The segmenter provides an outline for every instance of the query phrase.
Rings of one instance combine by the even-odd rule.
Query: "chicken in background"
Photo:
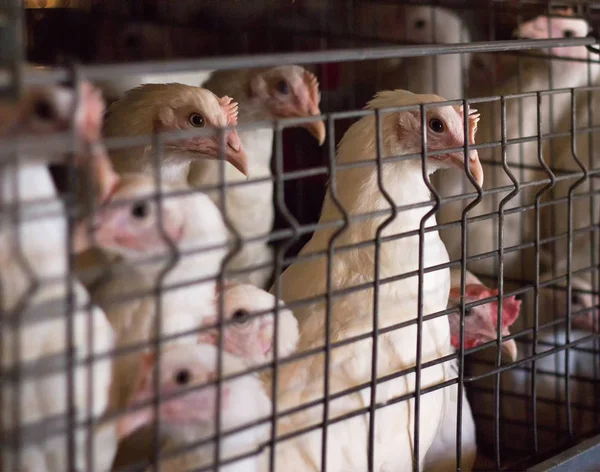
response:
[[[336,227],[317,230],[300,255],[308,255],[334,247],[347,247],[344,251],[334,251],[329,265],[325,256],[296,261],[284,272],[272,291],[279,287],[282,299],[292,308],[292,302],[325,295],[327,290],[338,291],[374,281],[373,269],[378,266],[382,279],[404,274],[419,268],[419,236],[414,236],[382,242],[377,262],[372,246],[355,248],[357,244],[373,241],[377,231],[389,216],[351,219],[342,233]],[[343,219],[338,204],[351,216],[389,209],[390,205],[379,188],[376,161],[375,116],[368,115],[352,125],[340,142],[335,162],[345,164],[371,159],[373,167],[338,169],[328,190],[319,223]],[[394,403],[375,412],[374,470],[409,470],[416,459],[420,469],[442,419],[446,394],[442,388],[421,396],[419,436],[415,438],[413,400]],[[381,181],[394,205],[401,206],[430,201],[431,194],[423,179],[421,159],[388,162],[387,157],[419,152],[421,145],[420,109],[410,111],[386,113],[381,116],[382,154]],[[324,300],[293,308],[300,325],[299,352],[325,345],[325,313],[330,317],[330,341],[337,342],[372,332],[374,310],[372,288],[335,296],[329,313]],[[398,279],[380,286],[378,329],[447,309],[450,284],[449,269],[426,273],[422,280],[423,300],[422,313],[417,304],[418,281],[416,276]],[[367,470],[368,418],[363,414],[328,426],[327,468],[331,471]],[[284,365],[278,376],[278,406],[283,409],[322,397],[324,385],[323,355]],[[372,341],[370,337],[332,349],[330,359],[330,395],[371,381]],[[378,378],[413,367],[416,362],[417,325],[413,325],[378,335]],[[464,146],[463,108],[441,105],[437,108],[428,108],[426,117],[429,153]],[[321,459],[321,430],[317,429],[281,443],[276,455],[276,467],[290,471],[318,470]],[[437,317],[422,323],[422,361],[428,362],[450,353],[450,332],[447,317]],[[390,108],[446,101],[441,97],[398,90],[381,92],[367,105],[368,109]],[[386,225],[381,237],[417,230],[429,207],[419,207],[404,211]],[[377,386],[375,402],[381,404],[414,391],[414,374],[408,374]],[[370,387],[339,398],[330,403],[329,419],[335,418],[371,403]],[[427,231],[424,241],[424,269],[448,261],[447,251],[435,231]],[[285,432],[319,423],[323,418],[320,406],[295,413],[284,428]],[[455,166],[464,171],[464,152],[427,159],[428,172]],[[421,389],[448,380],[444,365],[436,364],[421,371]],[[471,151],[467,164],[478,183],[482,183],[483,175],[476,151]],[[470,116],[468,134],[474,133],[478,117]],[[428,227],[436,224],[433,216],[424,223]],[[328,266],[331,270],[331,284],[327,282]]]
[[[593,332],[599,330],[598,317],[600,300],[598,296],[586,274],[570,276],[571,294],[570,300],[571,308],[571,318],[570,323],[573,328]],[[568,310],[568,287],[566,277],[562,277],[561,279],[551,284],[540,287],[538,291],[538,308],[537,315],[538,325],[548,324],[554,321],[563,320],[558,326],[565,326]],[[515,326],[518,331],[534,328],[535,324],[535,292],[532,286],[525,294],[523,298],[525,307],[524,314]],[[540,275],[540,284],[558,278],[564,272],[558,272],[555,277],[551,272]]]
[[[424,471],[440,472],[457,470],[456,444],[458,393],[458,387],[454,385],[446,388],[450,393],[449,401],[445,406],[445,413],[441,427],[425,458]],[[494,301],[481,305],[467,308],[465,312],[464,341],[464,350],[498,340],[497,326],[498,320],[498,301]],[[477,450],[475,424],[465,389],[463,389],[462,402],[461,441],[461,470],[472,471],[477,457]],[[498,291],[490,289],[472,274],[467,271],[465,286],[465,305],[498,295]],[[510,335],[509,328],[519,317],[521,302],[512,296],[503,298],[502,309],[502,337]],[[461,272],[459,268],[451,270],[451,283],[449,307],[461,307]],[[460,313],[454,312],[448,315],[452,347],[456,350],[460,350]],[[501,350],[514,362],[517,358],[517,346],[514,339],[502,341]],[[458,378],[458,360],[445,363],[452,375]]]
[[[543,51],[525,60],[522,80],[516,75],[505,81],[501,88],[491,92],[494,96],[550,89],[548,74],[552,75],[552,88],[565,88],[586,85],[588,81],[588,63],[579,60],[588,57],[587,48],[581,46],[557,49],[552,53],[576,60],[554,60]],[[519,193],[507,198],[516,186],[502,166],[502,150],[498,147],[493,150],[482,150],[481,154],[486,180],[485,190],[509,187],[501,192],[485,195],[482,201],[468,212],[468,218],[490,214],[497,214],[502,200],[507,199],[503,208],[507,210],[534,203],[535,194],[541,190],[544,184],[520,189]],[[533,139],[527,143],[507,145],[506,162],[515,179],[522,184],[548,177],[538,161],[537,140]],[[506,135],[508,139],[523,137],[535,137],[537,133],[537,115],[536,96],[506,100]],[[542,20],[548,26],[548,20],[538,18],[520,26],[516,36],[540,39],[546,37],[585,36],[590,28],[585,20],[573,18],[550,18],[551,30],[540,31],[539,24]],[[499,250],[497,217],[468,223],[468,257]],[[503,232],[503,248],[535,241],[534,211],[527,211],[504,215]],[[570,93],[565,93],[541,96],[541,133],[561,131],[561,121],[570,111]],[[533,280],[535,274],[535,248],[504,252],[504,278]],[[501,140],[501,115],[500,102],[476,104],[485,118],[479,123],[478,144],[497,142]],[[463,210],[472,198],[441,204],[439,212],[440,223],[447,223],[461,220]],[[452,260],[461,257],[462,240],[460,227],[453,227],[440,231]],[[498,255],[469,262],[469,270],[479,274],[493,276],[498,273]],[[438,180],[437,187],[442,197],[451,197],[463,194],[467,180],[462,181]],[[597,77],[600,70],[598,65],[589,65],[593,77]],[[553,119],[550,119],[550,102],[553,106]],[[551,164],[550,156],[544,155],[546,163]],[[522,116],[518,108],[522,102]],[[522,145],[523,159],[519,158]]]
[[[365,92],[373,93],[378,90],[403,88],[418,93],[433,93],[444,97],[449,100],[463,98],[466,85],[466,79],[470,61],[470,54],[453,54],[407,58],[400,58],[354,63],[344,66],[348,73],[352,70]],[[365,36],[377,38],[393,45],[404,42],[415,44],[424,44],[469,43],[471,39],[470,32],[459,15],[451,10],[439,7],[380,4],[374,5],[365,3],[357,5],[355,14],[356,31]]]
[[[16,102],[0,102],[0,137],[17,140],[19,153],[16,160],[6,159],[0,171],[3,211],[0,238],[0,283],[2,290],[1,306],[6,327],[1,331],[2,367],[5,372],[22,372],[5,383],[2,394],[2,430],[6,440],[2,448],[2,470],[66,471],[70,462],[80,471],[88,464],[100,471],[108,470],[116,449],[116,437],[110,429],[104,434],[92,427],[79,429],[73,433],[74,449],[69,451],[66,431],[69,409],[74,408],[74,421],[78,424],[97,424],[107,406],[111,379],[111,358],[103,356],[113,348],[114,334],[102,310],[90,303],[88,293],[74,277],[66,277],[69,268],[67,213],[53,183],[47,164],[57,159],[64,160],[67,151],[49,150],[44,138],[57,133],[66,138],[72,121],[77,139],[76,162],[80,167],[90,165],[102,171],[107,166],[96,161],[107,157],[103,153],[89,152],[98,148],[104,104],[100,92],[84,81],[76,91],[58,86],[28,87]],[[70,370],[72,374],[73,394],[68,393]],[[63,357],[68,350],[72,360],[68,361]],[[90,444],[93,458],[88,457]],[[10,210],[16,204],[17,214]],[[102,172],[110,180],[112,175]],[[72,317],[64,316],[71,311]]]
[[[223,329],[224,335],[223,346],[224,350],[239,357],[249,366],[258,366],[263,365],[273,360],[274,348],[275,315],[278,319],[278,340],[277,359],[288,356],[295,351],[299,335],[298,330],[298,323],[291,310],[290,311],[280,299],[278,305],[276,298],[268,292],[253,286],[229,281],[222,291],[217,295],[216,310],[220,309],[219,297],[223,296],[223,318],[224,322]],[[218,345],[218,316],[204,318],[203,326],[217,325],[214,329],[203,329],[198,338],[200,342]],[[275,312],[276,303],[278,307],[277,316]]]
[[[224,148],[222,150],[217,128],[237,125],[238,103],[228,96],[218,97],[210,91],[202,88],[174,83],[168,84],[145,84],[129,91],[119,100],[110,106],[104,126],[105,137],[149,136],[156,132],[168,132],[206,128],[214,128],[213,135],[204,135],[187,138],[165,138],[161,156],[161,180],[177,183],[187,183],[188,175],[191,163],[199,159],[216,159],[225,158],[241,172],[247,174],[247,157],[237,133],[233,128],[224,132]],[[151,176],[155,175],[156,150],[151,146],[145,146],[111,149],[110,156],[116,171],[121,174],[127,172],[139,172]]]
[[[158,414],[163,435],[160,453],[166,455],[160,459],[160,470],[171,472],[194,470],[213,464],[215,451],[212,438],[217,432],[215,413],[218,395],[220,395],[220,424],[218,429],[222,435],[219,453],[221,461],[248,454],[249,456],[218,468],[224,472],[258,472],[265,453],[259,448],[268,440],[269,430],[268,420],[252,427],[250,424],[260,419],[267,419],[271,413],[271,404],[262,384],[255,374],[249,374],[222,381],[220,391],[214,382],[219,374],[217,367],[218,349],[211,345],[198,344],[169,347],[158,355],[148,353],[143,356],[136,385],[128,402],[130,408],[140,406],[121,418],[118,427],[120,437],[124,438],[142,427],[152,425],[156,419],[156,410],[152,402],[156,395],[160,395],[161,403]],[[247,365],[240,359],[223,351],[222,356],[222,376],[227,377],[244,371]],[[155,391],[157,371],[159,374],[159,392]],[[230,431],[245,426],[249,426],[234,433]],[[188,446],[187,452],[175,452]],[[189,447],[200,442],[200,446]],[[149,466],[147,470],[152,471],[153,467]]]
[[[209,50],[214,50],[215,40],[213,36],[193,28],[174,27],[148,22],[121,23],[112,21],[107,21],[102,24],[99,34],[102,39],[97,42],[96,60],[103,63],[108,62],[144,61],[188,57],[193,52],[194,58]],[[156,73],[139,75],[127,75],[108,80],[98,81],[97,85],[102,89],[105,96],[109,102],[118,100],[129,90],[144,84],[161,83],[179,83],[191,86],[196,86],[206,80],[210,75],[212,70],[189,72]]]
[[[535,363],[535,398],[531,396],[533,379],[532,361],[507,370],[500,375],[500,403],[499,422],[502,460],[518,459],[534,452],[536,445],[533,439],[533,415],[535,411],[537,422],[537,446],[543,451],[551,451],[569,441],[567,403],[567,391],[569,392],[573,432],[576,437],[587,435],[597,430],[598,425],[596,388],[599,379],[598,346],[596,339],[582,340],[589,337],[591,333],[578,330],[571,331],[569,340],[577,345],[567,348],[567,333],[560,327],[555,334],[551,328],[539,331],[535,353],[531,340],[519,343],[520,359],[527,359],[535,354],[542,355]],[[470,388],[471,405],[476,421],[480,451],[487,450],[493,451],[495,434],[494,423],[495,414],[494,387],[494,375],[474,382]],[[487,362],[478,362],[471,365],[473,375],[487,372],[494,367]],[[568,364],[566,357],[569,351]]]
[[[228,263],[227,269],[247,271],[230,275],[231,279],[265,288],[271,279],[273,268],[274,251],[266,240],[274,224],[273,185],[271,167],[274,133],[272,120],[281,118],[317,116],[321,114],[319,107],[320,96],[319,85],[315,75],[300,66],[283,66],[269,69],[252,69],[237,71],[216,71],[203,86],[218,94],[235,96],[239,103],[238,124],[250,124],[263,121],[263,128],[239,130],[240,141],[248,157],[247,178],[254,180],[270,178],[264,181],[234,186],[226,188],[225,209],[226,218],[233,224],[233,237],[238,236],[245,239],[263,237],[262,241],[246,242]],[[216,186],[222,181],[220,163],[205,161],[192,162],[188,182],[194,187]],[[324,123],[320,120],[306,123],[303,127],[313,135],[320,145],[324,142],[326,133]],[[224,181],[228,183],[239,183],[246,180],[245,176],[232,165],[226,165],[224,171]],[[207,193],[220,208],[222,198],[219,189]]]

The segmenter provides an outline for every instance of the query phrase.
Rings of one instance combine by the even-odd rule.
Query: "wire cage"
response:
[[[599,301],[597,116],[600,69],[597,33],[600,3],[589,1],[352,1],[296,0],[291,2],[129,1],[6,0],[0,4],[2,207],[0,294],[2,365],[2,471],[164,470],[291,471],[599,470]]]

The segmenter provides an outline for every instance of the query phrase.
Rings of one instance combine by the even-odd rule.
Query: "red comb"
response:
[[[220,104],[227,116],[228,120],[227,125],[236,125],[238,116],[238,103],[228,96],[224,96],[218,99]]]

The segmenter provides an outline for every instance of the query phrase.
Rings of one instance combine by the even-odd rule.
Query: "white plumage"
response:
[[[247,129],[240,129],[239,136],[248,158],[248,180],[264,180],[226,188],[225,214],[234,227],[233,234],[245,239],[259,237],[263,240],[251,242],[244,241],[240,251],[227,263],[230,270],[251,269],[259,265],[259,269],[231,275],[231,279],[265,288],[271,277],[273,265],[273,251],[266,240],[274,224],[273,185],[271,167],[274,133],[272,120],[289,117],[308,117],[320,114],[319,106],[320,94],[317,80],[314,74],[299,66],[284,66],[267,69],[252,69],[233,72],[229,71],[215,72],[202,86],[218,94],[233,96],[239,101],[239,123],[249,125]],[[189,183],[194,187],[214,186],[222,182],[238,184],[247,178],[231,165],[225,164],[223,179],[221,175],[220,162],[203,160],[193,163],[190,170]],[[325,138],[325,129],[322,121],[314,121],[304,125],[322,145]],[[221,191],[208,191],[209,195],[218,206],[222,197]]]
[[[586,85],[588,64],[582,61],[548,60],[545,50],[524,61],[522,79],[514,74],[495,90],[486,90],[483,95],[502,95],[543,90],[551,87],[557,89]],[[486,150],[481,152],[485,172],[487,176],[485,190],[509,187],[499,193],[486,195],[482,201],[468,213],[468,217],[497,213],[501,202],[516,188],[502,165],[502,151],[499,146],[493,150]],[[525,98],[506,100],[506,139],[537,136],[538,130],[536,95]],[[506,150],[506,162],[515,179],[521,183],[547,178],[547,174],[542,168],[538,159],[537,141],[533,139],[522,145],[523,157],[521,161],[519,144],[509,145]],[[516,33],[520,37],[541,39],[545,37],[562,37],[567,29],[575,36],[585,36],[589,30],[586,20],[566,18],[552,18],[550,36],[547,17],[539,17],[520,26]],[[570,93],[541,95],[541,133],[568,131],[563,121],[570,108]],[[498,217],[469,223],[468,234],[468,257],[499,249],[498,230]],[[503,232],[504,236],[503,246],[507,248],[523,243],[534,241],[534,211],[505,215]],[[477,105],[484,116],[479,126],[478,136],[481,144],[501,141],[501,113],[500,102]],[[521,249],[517,251],[507,251],[504,255],[504,275],[513,278],[527,277],[533,280],[534,249]],[[471,199],[465,199],[442,205],[439,216],[440,224],[460,220],[463,210]],[[523,188],[503,205],[505,210],[534,203],[535,194],[541,190],[542,185]],[[455,227],[441,231],[441,235],[453,260],[461,256],[461,228]],[[493,275],[498,273],[498,256],[471,262],[468,269],[481,274]],[[440,180],[437,186],[442,197],[461,195],[467,188],[467,182]],[[585,47],[555,49],[552,54],[576,58],[587,58]],[[552,164],[551,158],[544,152],[543,157],[548,165]],[[597,76],[600,68],[592,66],[592,74]],[[553,115],[549,115],[551,101],[553,105]],[[549,83],[549,73],[553,79]]]
[[[67,471],[69,462],[65,421],[69,406],[75,409],[74,421],[80,422],[92,418],[98,420],[107,406],[112,362],[107,358],[95,359],[91,367],[87,363],[88,356],[104,354],[111,350],[114,339],[112,330],[101,309],[89,305],[89,296],[77,280],[72,280],[73,299],[72,338],[67,340],[69,280],[65,277],[68,271],[67,220],[64,207],[58,196],[47,166],[48,162],[56,156],[38,144],[37,150],[24,150],[21,162],[7,162],[1,173],[2,205],[6,209],[18,203],[18,220],[8,212],[4,213],[0,241],[2,306],[7,328],[2,330],[3,370],[20,369],[23,376],[18,383],[16,377],[4,387],[2,398],[2,416],[5,430],[23,428],[6,434],[20,442],[20,458],[14,455],[9,440],[3,447],[3,470]],[[2,137],[19,137],[20,147],[29,144],[20,133],[24,132],[36,137],[67,130],[75,99],[73,91],[58,87],[29,88],[18,103],[0,105],[0,124]],[[80,104],[75,112],[76,132],[81,140],[91,142],[99,138],[100,122],[104,106],[98,92],[85,82],[79,90]],[[95,451],[95,470],[107,470],[115,450],[114,437],[106,443],[97,443],[92,431],[92,447],[103,449]],[[74,433],[73,465],[80,470],[86,465],[86,436],[84,428]],[[74,393],[69,405],[67,390],[69,366],[66,352],[69,345],[73,345],[73,378]],[[59,426],[57,430],[41,428],[45,422]],[[88,388],[90,377],[92,389]]]
[[[227,232],[218,210],[206,195],[199,193],[190,193],[188,188],[164,184],[161,188],[163,200],[159,206],[152,196],[157,191],[153,178],[131,174],[122,177],[108,202],[94,216],[92,224],[94,243],[105,250],[118,253],[126,262],[112,269],[105,278],[96,284],[92,293],[94,301],[104,308],[117,336],[117,345],[122,348],[150,341],[158,328],[156,322],[160,315],[160,336],[183,334],[198,328],[202,324],[204,317],[213,315],[216,281],[223,259],[227,253]],[[120,357],[116,362],[112,404],[121,407],[132,385],[129,373],[140,355],[135,353]],[[195,342],[195,335],[190,333],[185,336],[174,338],[172,342]],[[78,238],[86,237],[87,221],[79,226]],[[181,253],[180,259],[174,259],[174,247]],[[160,299],[155,296],[157,288],[161,294]],[[176,195],[177,190],[188,193]]]
[[[161,451],[165,454],[210,438],[216,433],[215,422],[215,409],[217,397],[217,388],[214,384],[194,390],[184,395],[168,399],[170,395],[175,394],[191,387],[203,385],[217,377],[217,350],[213,345],[199,344],[171,347],[162,353],[160,359],[160,392],[164,400],[158,412],[165,435],[165,444]],[[220,461],[226,460],[255,451],[256,453],[218,469],[227,472],[258,472],[262,453],[258,448],[268,439],[268,421],[228,435],[229,431],[267,417],[271,412],[271,403],[264,391],[262,384],[254,374],[248,374],[221,383],[221,414],[220,431],[223,436],[220,442]],[[189,452],[162,459],[160,463],[161,470],[177,472],[185,470],[193,470],[210,465],[214,459],[214,446],[211,441],[204,445],[195,447]],[[154,356],[150,355],[150,360],[146,359],[139,375],[138,384],[130,401],[130,405],[149,400],[154,397],[154,379],[157,362]],[[149,406],[126,415],[120,422],[119,430],[123,436],[144,425],[152,424],[155,408]],[[222,375],[229,376],[241,372],[247,368],[241,359],[224,352],[222,356]]]
[[[420,112],[384,113],[381,120],[383,150],[382,183],[398,206],[430,200],[430,192],[423,181],[420,160],[385,162],[388,157],[420,151]],[[378,409],[375,418],[375,440],[374,463],[377,470],[406,470],[412,466],[414,442],[414,399]],[[341,251],[340,246],[372,240],[385,217],[370,217],[359,222],[355,221],[331,242],[337,249],[331,261],[331,290],[338,290],[373,281],[374,255],[372,247]],[[333,176],[324,203],[320,223],[342,219],[333,199],[337,198],[351,216],[390,208],[378,188],[376,167],[368,168],[338,170]],[[329,427],[328,471],[367,470],[367,452],[368,417],[361,415]],[[349,337],[370,332],[373,321],[373,292],[369,289],[336,298],[331,309],[331,342],[340,341]],[[323,355],[289,365],[280,375],[278,404],[283,408],[319,398],[323,388]],[[335,393],[371,380],[371,338],[333,350],[331,356],[330,393]],[[296,262],[283,273],[281,279],[282,298],[290,305],[293,301],[325,294],[327,286],[327,262],[324,258]],[[410,277],[382,285],[380,291],[379,328],[416,318],[420,310],[417,305],[418,277]],[[379,336],[377,377],[415,366],[417,327],[412,325]],[[463,146],[462,109],[441,106],[427,111],[429,151]],[[277,453],[278,466],[287,470],[317,470],[320,462],[321,431],[317,430],[281,446]],[[413,236],[382,243],[380,255],[380,277],[385,278],[418,269],[419,237]],[[345,134],[339,146],[336,163],[347,163],[376,157],[374,116],[368,116],[355,123]],[[324,345],[325,301],[316,301],[313,305],[293,308],[300,324],[299,351]],[[436,432],[442,413],[444,391],[436,390],[421,397],[419,468]],[[422,361],[427,362],[450,352],[450,336],[447,319],[438,317],[422,324]],[[426,273],[423,280],[423,315],[446,309],[450,281],[448,270]],[[367,106],[372,109],[444,101],[439,97],[414,94],[399,90],[379,93]],[[428,208],[404,210],[382,231],[382,237],[417,229]],[[377,386],[377,404],[414,391],[415,374],[409,374]],[[329,418],[368,406],[370,400],[369,387],[362,391],[331,401]],[[435,231],[424,235],[424,268],[447,262],[447,252]],[[315,407],[294,415],[287,423],[285,430],[309,425],[322,420],[322,407]],[[301,252],[300,256],[327,249],[335,230],[318,230]],[[447,379],[444,366],[438,365],[420,371],[422,389]],[[458,153],[445,155],[438,160],[427,159],[428,172],[454,164],[462,169],[464,156]],[[469,167],[478,180],[483,181],[477,152],[469,156]],[[470,135],[474,136],[476,119],[472,116]],[[432,217],[425,222],[426,228],[436,223]]]

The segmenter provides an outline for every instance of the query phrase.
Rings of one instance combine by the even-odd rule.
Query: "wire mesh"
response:
[[[208,470],[354,470],[525,470],[598,433],[598,206],[595,109],[600,74],[595,37],[574,20],[581,17],[596,27],[599,5],[587,1],[557,2],[435,2],[435,7],[384,1],[257,3],[253,9],[197,2],[34,2],[14,18],[25,17],[28,26],[26,55],[18,41],[0,42],[4,90],[17,98],[0,105],[2,228],[0,235],[2,322],[2,470]],[[178,116],[181,97],[165,105],[158,94],[136,110],[149,124],[138,129],[125,119],[110,128],[118,108],[109,108],[101,139],[102,115],[84,88],[93,82],[119,104],[124,90],[143,83],[186,82],[197,87],[214,71],[225,71],[240,82],[222,82]],[[271,79],[270,72],[300,65],[318,77],[316,108],[277,114],[275,106],[304,83]],[[377,91],[398,88],[443,95],[443,102],[422,95],[417,101],[402,94],[369,109],[360,109]],[[48,37],[76,23],[87,36],[79,42]],[[211,178],[194,187],[187,180],[195,166]],[[242,148],[247,161],[246,177],[233,168]],[[117,173],[101,171],[105,146]],[[319,125],[327,137],[322,148],[306,133],[319,134]],[[267,257],[239,262],[244,255],[261,250]],[[49,66],[40,71],[23,65],[23,59]],[[441,120],[446,139],[439,138],[432,120]],[[457,169],[432,173],[454,158]],[[200,24],[207,30],[186,44]],[[190,122],[200,109],[201,127]],[[444,465],[433,462],[441,449]],[[510,343],[518,357],[508,359]],[[269,160],[256,166],[262,152]]]

